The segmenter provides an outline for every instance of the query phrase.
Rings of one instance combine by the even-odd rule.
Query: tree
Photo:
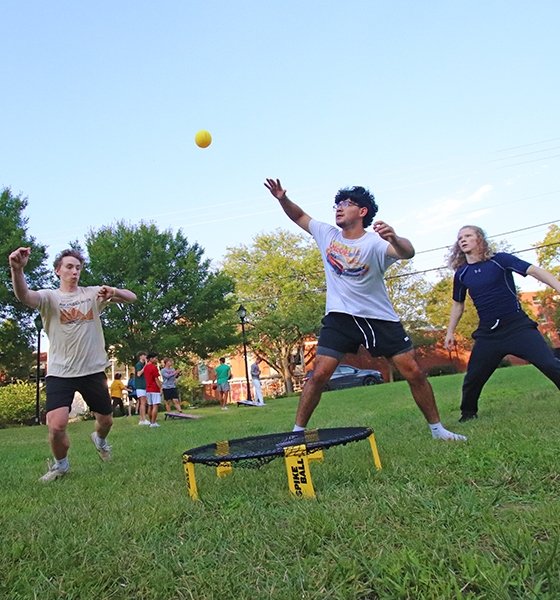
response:
[[[453,274],[443,278],[432,286],[427,294],[426,313],[430,325],[434,327],[446,330],[449,320],[452,303]],[[463,338],[470,338],[471,334],[478,326],[478,316],[474,305],[467,295],[465,303],[465,309],[461,319],[456,329],[456,333]]]
[[[556,225],[551,225],[542,241],[538,243],[537,254],[539,266],[549,271],[560,280],[560,228]],[[553,322],[558,332],[560,332],[560,301],[559,294],[550,287],[546,287],[543,291],[539,292],[537,296],[541,303],[541,307],[545,318]]]
[[[175,234],[168,230],[160,232],[154,224],[127,225],[123,221],[88,233],[86,245],[89,262],[82,276],[82,285],[106,284],[134,291],[138,297],[137,303],[109,306],[102,316],[107,344],[115,347],[114,354],[121,362],[130,362],[139,350],[154,351],[185,357],[193,354],[204,358],[219,349],[227,347],[239,339],[232,299],[233,281],[223,273],[211,270],[210,261],[203,257],[203,250],[197,243],[190,245],[180,230]]]
[[[224,271],[235,279],[237,295],[248,311],[247,337],[252,348],[259,355],[284,378],[287,392],[293,391],[292,377],[294,369],[292,357],[298,352],[306,336],[317,333],[324,310],[325,300],[325,290],[324,273],[319,252],[312,240],[302,234],[295,234],[279,229],[271,233],[257,235],[250,246],[244,245],[234,248],[228,248],[223,263]]]
[[[427,324],[425,312],[425,300],[429,285],[420,273],[414,273],[413,262],[408,260],[402,260],[396,262],[386,273],[385,280],[387,291],[390,299],[399,318],[411,335],[426,328]]]
[[[27,377],[33,362],[33,351],[36,332],[33,320],[33,311],[22,304],[15,298],[11,284],[11,275],[7,256],[20,246],[31,247],[31,253],[25,274],[29,287],[35,289],[50,286],[52,282],[52,277],[46,267],[46,248],[36,242],[35,238],[29,235],[27,231],[28,220],[23,214],[28,204],[27,199],[13,194],[9,188],[4,188],[0,194],[0,254],[2,261],[0,269],[0,370],[6,377]]]

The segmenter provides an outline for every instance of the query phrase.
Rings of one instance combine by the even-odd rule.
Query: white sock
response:
[[[69,469],[69,462],[67,457],[64,458],[59,460],[55,458],[55,464],[56,468],[62,471],[65,471]]]
[[[429,424],[430,429],[432,433],[432,437],[435,439],[439,439],[455,441],[465,441],[467,440],[466,436],[454,433],[448,430],[439,422],[434,424]]]
[[[300,426],[296,424],[295,423],[293,430],[291,431],[296,432],[298,432],[305,431],[305,427]]]

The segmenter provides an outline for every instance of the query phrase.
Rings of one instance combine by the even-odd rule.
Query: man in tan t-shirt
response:
[[[59,288],[54,290],[46,289],[35,291],[28,289],[23,270],[28,263],[30,248],[20,247],[9,255],[14,292],[18,300],[31,308],[39,310],[50,345],[47,366],[46,389],[47,401],[46,406],[50,445],[55,461],[40,481],[49,482],[64,476],[69,470],[68,456],[69,439],[66,431],[72,402],[76,391],[80,393],[96,417],[96,426],[91,438],[103,461],[111,459],[111,449],[106,440],[112,425],[112,408],[105,372],[108,362],[100,315],[109,302],[134,302],[137,296],[129,290],[115,288],[107,285],[84,287],[78,285],[85,258],[77,251],[70,249],[59,253],[54,262],[55,272],[60,281]]]

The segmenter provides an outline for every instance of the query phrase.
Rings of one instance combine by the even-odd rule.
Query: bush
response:
[[[25,424],[33,423],[35,418],[36,388],[35,384],[19,381],[16,383],[0,387],[0,427],[4,427],[8,425]],[[41,410],[44,410],[45,404],[44,393],[41,394]]]
[[[177,386],[180,396],[180,400],[192,404],[200,403],[203,399],[203,385],[195,378],[186,376],[182,376],[177,379]]]
[[[450,363],[444,363],[446,364],[436,365],[428,369],[427,373],[428,377],[431,377],[445,375],[449,375],[458,373],[458,369],[454,364]]]

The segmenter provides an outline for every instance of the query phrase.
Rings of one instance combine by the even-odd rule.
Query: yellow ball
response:
[[[207,148],[211,144],[212,140],[211,134],[205,130],[201,130],[196,133],[195,138],[195,142],[198,147],[203,148]]]

